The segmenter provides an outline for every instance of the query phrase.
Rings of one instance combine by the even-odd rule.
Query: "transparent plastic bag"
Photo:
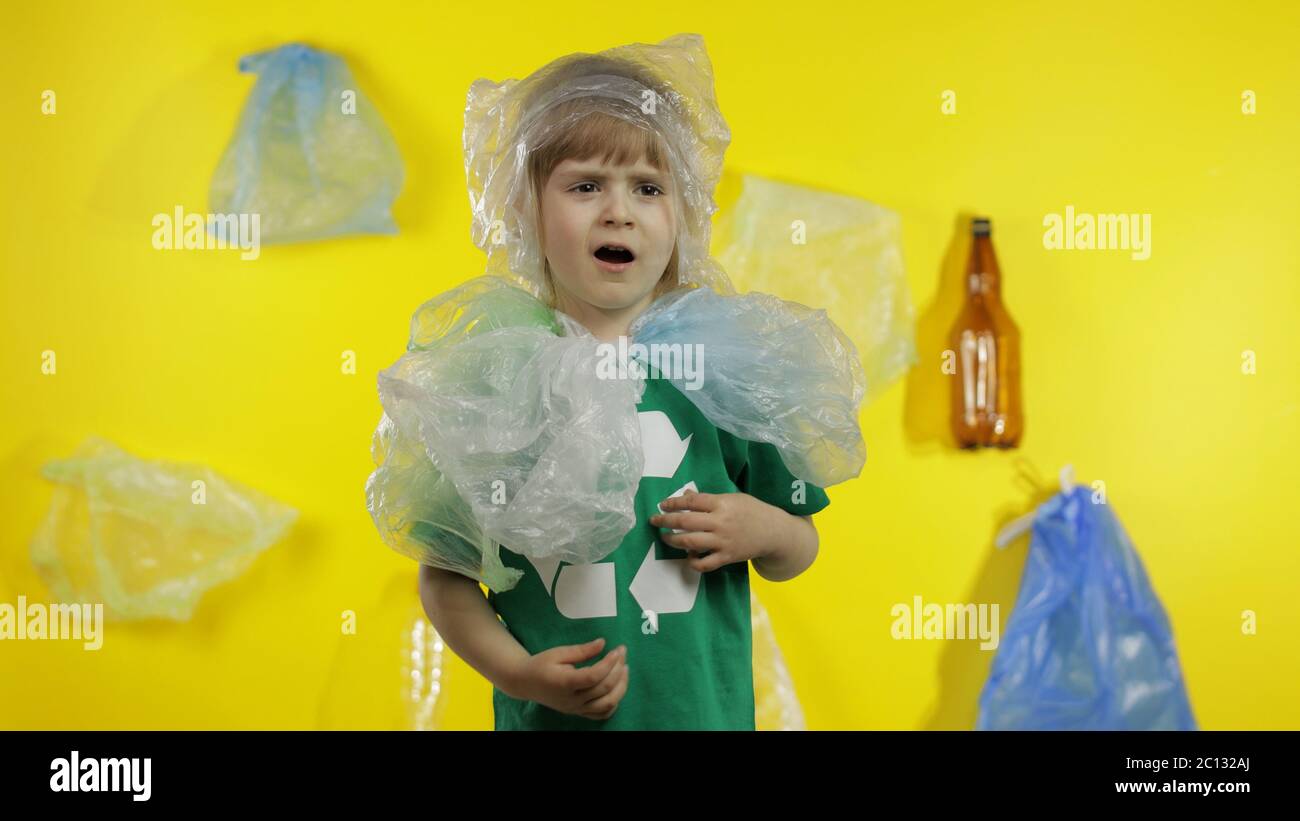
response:
[[[318,706],[317,728],[324,730],[407,730],[430,731],[442,729],[448,701],[453,680],[451,651],[426,616],[418,592],[418,577],[407,570],[392,575],[373,605],[357,612],[357,632],[340,636],[334,662]]]
[[[261,242],[305,241],[350,234],[394,234],[398,232],[390,209],[402,186],[404,173],[398,149],[382,118],[359,88],[343,59],[302,44],[290,44],[242,57],[238,70],[259,76],[244,107],[235,132],[216,169],[210,188],[210,210],[215,214],[258,214]]]
[[[739,199],[721,221],[718,234],[721,249],[717,257],[739,290],[764,292],[809,305],[824,306],[829,317],[852,340],[862,361],[867,387],[866,402],[870,402],[916,363],[915,316],[903,265],[900,219],[896,213],[862,199],[746,175]]]
[[[724,296],[703,287],[669,294],[657,300],[629,327],[633,342],[644,345],[650,361],[670,365],[662,373],[716,426],[748,441],[770,443],[777,448],[791,474],[824,488],[858,476],[867,456],[857,417],[865,390],[864,376],[852,342],[828,319],[826,312],[757,292]],[[700,366],[698,375],[685,373],[687,345]]]
[[[779,646],[768,614],[751,584],[751,618],[756,730],[806,730],[803,713],[790,675]]]
[[[528,157],[587,116],[600,112],[656,133],[668,157],[673,177],[672,193],[676,206],[680,282],[706,285],[721,293],[733,293],[729,278],[709,253],[713,194],[731,135],[715,99],[712,67],[700,35],[682,33],[656,44],[634,43],[593,54],[577,53],[558,58],[522,80],[475,80],[468,93],[463,138],[474,242],[488,254],[487,273],[507,278],[540,299],[550,300],[539,236],[536,198],[529,182]]]
[[[367,484],[368,508],[387,544],[419,561],[476,578],[500,593],[516,584],[520,572],[500,565],[498,545],[537,559],[556,557],[575,564],[598,561],[612,553],[635,522],[633,499],[644,464],[635,406],[645,385],[638,380],[598,380],[595,338],[557,335],[554,315],[527,293],[495,277],[485,275],[432,300],[415,313],[409,352],[378,376],[384,416],[376,433],[374,455],[377,468]]]
[[[635,523],[634,500],[644,462],[637,406],[648,370],[627,369],[627,379],[597,375],[617,346],[607,348],[563,311],[551,311],[529,294],[499,278],[487,274],[424,304],[413,317],[408,353],[378,376],[383,415],[374,439],[375,470],[367,484],[367,506],[386,544],[417,561],[473,577],[499,592],[512,588],[521,574],[501,564],[499,545],[535,559],[559,558],[574,564],[596,562],[612,553]],[[704,287],[663,296],[632,324],[632,342],[647,344],[643,365],[654,365],[655,345],[703,344],[703,386],[695,391],[681,368],[662,371],[714,424],[748,440],[774,443],[792,473],[823,488],[859,475],[866,454],[856,416],[863,393],[862,375],[850,342],[818,311],[761,294],[721,296]]]
[[[635,522],[633,501],[644,460],[635,405],[645,387],[641,379],[600,379],[597,369],[609,360],[598,341],[572,317],[547,305],[553,299],[539,239],[537,203],[529,175],[529,157],[592,114],[616,118],[653,133],[672,174],[680,291],[661,296],[630,331],[650,342],[702,344],[708,353],[705,391],[684,391],[716,425],[744,438],[776,444],[792,473],[824,487],[858,475],[866,452],[856,422],[865,382],[851,342],[821,312],[761,294],[737,297],[725,272],[709,255],[713,195],[730,135],[714,98],[712,68],[699,35],[677,35],[656,45],[636,44],[558,59],[523,80],[475,81],[466,100],[464,143],[474,242],[488,254],[487,274],[427,303],[413,317],[408,353],[378,377],[383,413],[373,450],[376,468],[367,485],[367,505],[386,544],[418,561],[474,577],[498,592],[510,589],[521,574],[501,566],[499,545],[534,559],[558,558],[576,564],[596,562],[614,551]]]
[[[128,620],[158,617],[181,621],[190,618],[203,592],[242,573],[261,552],[279,540],[296,519],[296,511],[253,490],[224,478],[205,465],[144,461],[101,439],[91,438],[69,459],[48,462],[41,474],[57,484],[49,513],[30,544],[33,563],[56,597],[65,602],[103,602],[108,619]]]
[[[1148,579],[1140,559],[1109,503],[1093,503],[1091,488],[1080,486],[1054,496],[1037,509],[1028,559],[1019,592],[979,702],[978,730],[1193,730],[1197,728],[1186,693],[1169,620]]]

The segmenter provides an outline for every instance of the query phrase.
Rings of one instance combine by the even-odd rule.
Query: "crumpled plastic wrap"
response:
[[[636,380],[597,379],[597,341],[591,337],[558,336],[552,312],[530,295],[497,277],[483,276],[436,298],[416,311],[408,353],[379,375],[379,392],[384,411],[374,445],[376,468],[367,485],[367,505],[386,543],[417,561],[472,576],[498,592],[512,588],[521,573],[501,565],[497,545],[538,559],[556,556],[572,563],[595,562],[612,552],[636,521],[632,502],[644,463],[635,405],[644,386]]]
[[[475,578],[498,593],[511,588],[522,574],[501,564],[498,546],[538,559],[557,557],[574,564],[597,562],[612,553],[635,522],[634,498],[645,462],[636,405],[644,388],[645,369],[627,369],[628,378],[601,378],[597,369],[618,346],[605,347],[581,325],[500,278],[486,274],[425,304],[415,314],[407,353],[378,377],[383,414],[374,441],[375,470],[367,482],[367,506],[384,541],[403,555]],[[703,386],[695,391],[669,371],[682,390],[717,426],[749,440],[773,442],[793,474],[824,488],[859,475],[866,454],[856,416],[863,395],[862,372],[850,345],[821,312],[759,294],[721,296],[704,287],[663,295],[632,324],[632,342],[650,345],[703,344]]]
[[[853,341],[865,372],[868,404],[917,362],[914,312],[903,265],[900,218],[892,211],[859,198],[746,175],[740,197],[722,219],[718,232],[721,248],[716,256],[739,290],[760,291],[808,305],[824,305],[830,318]]]
[[[261,552],[279,540],[296,520],[296,511],[249,488],[224,478],[205,465],[140,460],[103,439],[92,437],[70,458],[46,463],[41,474],[57,484],[48,515],[30,544],[33,563],[52,592],[63,602],[103,602],[106,618],[126,621],[153,617],[188,620],[205,591],[242,573]]]
[[[766,610],[760,602],[752,584],[750,592],[755,711],[755,729],[760,731],[769,730],[805,730],[806,726],[801,706]]]
[[[391,576],[374,606],[356,612],[356,633],[341,634],[337,653],[319,703],[317,727],[323,730],[411,730],[428,731],[441,729],[448,701],[452,652],[427,618],[419,598],[417,576],[405,570]]]
[[[1109,503],[1093,503],[1091,488],[1076,486],[1054,496],[1039,507],[1034,520],[1030,550],[1015,607],[1009,619],[980,700],[977,730],[1195,730],[1196,726],[1179,665],[1171,625],[1134,548]]]
[[[402,186],[404,173],[397,146],[379,114],[359,88],[345,62],[337,56],[296,43],[242,57],[238,70],[259,76],[244,107],[235,132],[218,165],[210,185],[209,208],[214,214],[259,214],[260,242],[279,242],[313,240],[349,234],[394,234],[398,232],[390,209]],[[345,91],[356,96],[345,99]]]
[[[537,199],[529,183],[528,156],[595,111],[614,116],[659,135],[670,162],[676,206],[680,282],[706,285],[723,294],[735,292],[725,272],[710,256],[711,215],[717,210],[713,195],[731,134],[716,101],[712,68],[701,36],[681,33],[656,44],[635,43],[612,48],[595,55],[580,53],[557,59],[522,80],[475,80],[467,96],[463,137],[474,243],[488,254],[487,273],[505,277],[544,301],[550,298],[538,230]]]
[[[714,425],[747,441],[771,443],[778,449],[787,468],[797,477],[824,488],[857,476],[865,462],[865,445],[858,424],[858,412],[865,393],[864,375],[852,342],[827,318],[827,312],[758,292],[724,296],[702,287],[668,294],[655,302],[628,328],[634,342],[647,346],[652,361],[656,345],[661,353],[698,345],[700,375],[687,378],[680,367],[665,374]]]
[[[856,417],[866,382],[852,344],[824,312],[762,294],[737,296],[724,270],[709,255],[713,193],[731,135],[714,98],[712,69],[700,35],[682,34],[653,45],[635,44],[557,59],[523,80],[475,81],[466,100],[464,143],[474,242],[488,254],[487,273],[427,303],[414,316],[407,353],[378,377],[383,414],[372,445],[376,469],[367,483],[367,506],[385,543],[413,559],[477,579],[498,593],[512,588],[522,574],[500,562],[499,546],[536,560],[556,558],[575,564],[595,563],[612,553],[635,523],[634,498],[644,463],[636,405],[644,388],[640,372],[629,379],[602,379],[598,369],[610,359],[586,327],[552,305],[529,158],[591,114],[614,117],[653,134],[673,177],[678,290],[661,293],[629,330],[637,343],[703,346],[704,388],[698,391],[668,373],[716,426],[748,440],[773,443],[794,475],[824,487],[858,475],[866,454]]]

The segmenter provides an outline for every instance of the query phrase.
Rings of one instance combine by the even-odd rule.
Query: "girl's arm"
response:
[[[507,630],[474,580],[453,572],[421,565],[420,574],[420,593],[425,612],[450,649],[507,695],[518,700],[535,701],[557,711],[600,721],[613,714],[627,691],[626,645],[604,654],[604,659],[581,669],[574,665],[600,653],[604,647],[604,638],[580,645],[559,646],[531,655]]]
[[[758,574],[769,581],[777,582],[790,580],[804,572],[815,560],[819,551],[819,536],[811,516],[796,516],[778,508],[780,524],[788,525],[785,531],[786,536],[779,541],[780,547],[765,555],[754,559],[750,562]]]
[[[518,693],[521,672],[530,655],[501,622],[476,581],[457,573],[421,564],[419,579],[420,596],[424,611],[442,638],[452,651],[500,690],[513,698],[522,698]]]

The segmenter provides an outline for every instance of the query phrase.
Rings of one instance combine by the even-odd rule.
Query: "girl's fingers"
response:
[[[722,546],[722,541],[711,533],[705,532],[692,532],[680,534],[664,533],[660,538],[667,544],[678,549],[693,553],[705,552],[719,550]]]
[[[610,692],[616,685],[621,672],[626,666],[625,658],[619,658],[618,662],[602,680],[591,686],[574,691],[576,695],[586,704]]]
[[[583,708],[589,710],[595,710],[601,706],[602,701],[616,689],[623,676],[626,665],[621,665],[601,684],[579,695],[583,700]]]
[[[725,555],[719,552],[715,552],[702,557],[692,557],[689,561],[689,566],[698,572],[705,573],[716,569],[729,562]]]
[[[675,509],[684,509],[696,511],[710,512],[716,509],[719,495],[689,491],[679,496],[671,497],[663,501],[660,505],[666,512]]]
[[[623,646],[609,652],[596,664],[583,668],[571,668],[568,681],[569,688],[575,691],[579,691],[597,686],[611,675],[616,666],[626,658],[626,647]]]
[[[650,522],[653,526],[699,532],[712,532],[715,525],[714,518],[708,514],[692,511],[682,511],[680,512],[671,512],[652,516]]]
[[[626,692],[629,678],[629,673],[626,665],[622,666],[622,675],[616,685],[614,690],[600,699],[587,705],[587,709],[584,714],[595,720],[603,720],[608,718],[613,714]]]

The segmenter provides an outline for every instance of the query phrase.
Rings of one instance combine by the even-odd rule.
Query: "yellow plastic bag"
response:
[[[900,219],[896,213],[863,199],[746,175],[739,199],[721,221],[717,235],[720,250],[717,256],[738,290],[763,292],[809,306],[824,306],[829,317],[855,344],[866,379],[865,403],[869,403],[917,361],[914,312],[903,266]]]
[[[103,603],[106,619],[128,620],[159,617],[186,621],[205,591],[242,573],[262,551],[281,538],[296,518],[296,511],[251,489],[225,479],[204,465],[146,461],[133,456],[101,438],[90,438],[72,458],[46,463],[41,474],[57,484],[48,516],[31,542],[32,561],[51,591],[63,602]]]

